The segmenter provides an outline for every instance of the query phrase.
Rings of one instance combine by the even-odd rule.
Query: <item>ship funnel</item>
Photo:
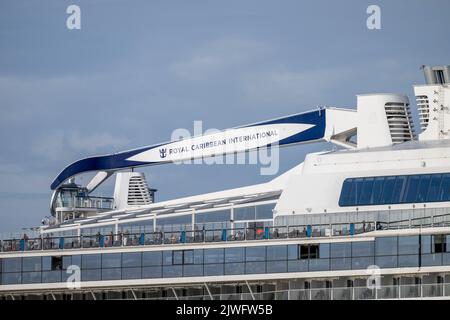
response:
[[[431,85],[450,83],[450,65],[446,65],[448,66],[422,66],[423,71],[424,73],[426,84]]]

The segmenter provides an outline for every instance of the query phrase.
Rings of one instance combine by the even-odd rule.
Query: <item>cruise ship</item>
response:
[[[413,86],[421,128],[415,131],[408,97],[402,94],[382,93],[357,95],[357,108],[318,107],[310,111],[212,133],[107,155],[94,156],[76,161],[62,170],[51,183],[50,215],[32,232],[2,239],[0,245],[0,300],[96,300],[119,299],[228,300],[344,300],[375,299],[448,299],[450,295],[450,66],[422,66],[426,84]],[[140,168],[242,153],[317,142],[328,142],[329,150],[307,154],[295,167],[265,183],[164,201],[156,201],[154,186],[149,184]],[[98,196],[98,187],[109,179],[116,179],[111,197]],[[79,177],[88,174],[93,177],[86,185],[79,184]]]

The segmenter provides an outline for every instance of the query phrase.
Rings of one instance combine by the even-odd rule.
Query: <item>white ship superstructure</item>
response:
[[[52,222],[40,227],[38,235],[2,240],[0,256],[0,299],[247,299],[369,299],[450,298],[450,66],[424,68],[426,84],[414,86],[420,122],[419,135],[413,124],[409,99],[406,95],[387,93],[357,95],[357,109],[324,108],[183,140],[164,143],[114,154],[91,157],[74,162],[57,176],[51,186],[53,193],[51,204]],[[334,144],[333,150],[308,154],[299,165],[266,183],[160,202],[155,201],[155,189],[150,188],[140,167],[266,148],[323,141]],[[97,186],[116,176],[113,197],[95,197]],[[93,171],[96,176],[85,186],[77,185],[77,176]],[[76,270],[80,273],[76,287],[71,287]]]

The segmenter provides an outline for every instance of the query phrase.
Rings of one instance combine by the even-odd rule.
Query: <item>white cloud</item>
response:
[[[70,158],[75,155],[79,156],[81,154],[93,154],[103,152],[111,153],[129,144],[129,140],[127,138],[114,136],[108,133],[96,133],[84,135],[77,131],[68,132],[62,131],[54,131],[35,140],[32,146],[32,153],[37,156],[50,160],[57,160]]]
[[[266,45],[257,41],[240,38],[230,37],[225,37],[212,41],[206,43],[194,50],[191,55],[184,59],[172,63],[169,68],[171,72],[181,79],[194,81],[205,80],[215,75],[222,74],[228,70],[233,70],[236,68],[255,61],[257,58],[266,55],[271,52],[270,48]]]

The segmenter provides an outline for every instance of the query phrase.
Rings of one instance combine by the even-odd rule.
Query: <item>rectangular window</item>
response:
[[[412,203],[416,201],[416,198],[419,186],[420,179],[420,175],[415,175],[417,176],[409,176],[408,179],[406,191],[403,203]]]
[[[41,271],[41,257],[24,257],[23,260],[23,270],[24,272],[37,271]]]
[[[419,184],[418,191],[416,199],[416,202],[426,202],[428,191],[428,190],[430,186],[431,175],[422,175]]]
[[[377,256],[388,255],[397,255],[397,237],[380,237],[375,239],[376,254]]]
[[[247,247],[246,250],[246,261],[265,261],[266,259],[266,248],[265,246],[262,246],[258,247]]]
[[[386,177],[384,181],[383,190],[383,192],[381,198],[380,204],[387,204],[392,203],[392,197],[395,184],[395,177]]]
[[[128,268],[129,267],[141,267],[141,259],[142,255],[141,252],[134,252],[130,253],[123,253],[122,256],[122,267]]]
[[[273,217],[273,210],[275,206],[274,202],[270,204],[268,204],[260,205],[256,206],[256,217],[257,221],[259,218],[260,220],[265,219],[272,219]]]
[[[351,257],[351,242],[348,242],[344,243],[332,243],[331,246],[331,256],[332,258],[345,257]]]
[[[143,266],[161,266],[162,264],[162,252],[155,251],[151,251],[149,252],[143,252],[142,255],[142,262]]]
[[[433,235],[434,248],[434,253],[443,253],[447,251],[447,246],[446,248],[447,242],[446,235]]]
[[[4,272],[21,272],[22,268],[22,258],[8,258],[0,260],[2,261],[3,268],[2,266],[3,273]]]
[[[220,248],[216,249],[205,249],[204,252],[204,263],[206,264],[215,263],[215,264],[224,262],[224,250],[223,248]]]
[[[419,237],[417,236],[411,236],[403,237],[403,236],[398,238],[398,253],[399,255],[418,254],[419,252]]]
[[[449,175],[448,173],[443,176],[441,186],[439,192],[439,201],[449,201],[450,199],[450,173]]]
[[[365,178],[363,183],[361,195],[358,203],[362,205],[366,205],[370,203],[370,199],[371,197],[374,180],[374,178]]]
[[[237,221],[255,220],[256,215],[256,211],[255,206],[248,206],[246,207],[234,208],[234,220]]]
[[[244,262],[245,260],[245,248],[226,248],[225,251],[225,263]]]
[[[183,251],[179,250],[180,251],[172,251],[173,257],[172,256],[173,265],[182,265],[183,263]]]
[[[374,242],[372,241],[363,241],[359,242],[353,242],[352,245],[352,257],[370,257],[374,255]]]
[[[384,177],[378,177],[374,179],[374,185],[373,183],[372,193],[370,199],[369,204],[373,205],[375,204],[379,204],[381,199],[380,199],[382,194],[384,181]]]
[[[435,174],[433,175],[432,175],[428,192],[426,201],[429,202],[438,201],[439,199],[439,191],[441,186],[442,176],[441,174]]]
[[[287,246],[283,245],[284,246],[268,246],[267,249],[267,260],[287,260]]]
[[[121,267],[121,254],[119,253],[107,253],[102,255],[102,268],[117,268]]]
[[[101,268],[101,254],[89,254],[87,255],[83,255],[82,258],[82,269],[97,269]]]

